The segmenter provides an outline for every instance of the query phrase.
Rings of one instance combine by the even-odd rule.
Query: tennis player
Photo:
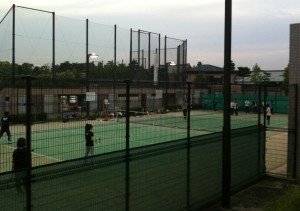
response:
[[[9,128],[11,120],[9,116],[9,112],[5,112],[4,116],[1,119],[1,123],[0,138],[2,137],[4,133],[6,133],[8,137],[8,143],[10,144],[12,143],[11,138],[10,128]]]
[[[90,153],[90,155],[94,155],[94,133],[92,132],[92,128],[93,128],[92,124],[86,124],[85,127],[85,136],[86,146],[86,150],[85,157],[87,157]]]
[[[182,110],[184,118],[185,120],[187,117],[187,101],[184,101],[184,102],[182,106]]]

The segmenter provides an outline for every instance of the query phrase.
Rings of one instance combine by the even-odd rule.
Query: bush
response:
[[[182,106],[180,105],[167,105],[169,106],[165,109],[168,109],[170,111],[178,111],[176,110],[181,109]]]
[[[11,120],[13,124],[25,124],[27,119],[27,115],[25,114],[20,114],[16,115],[10,115]],[[47,121],[47,114],[45,113],[41,113],[37,114],[32,114],[31,118],[32,122],[41,121]]]
[[[194,109],[202,109],[202,105],[199,103],[195,104],[193,104],[192,107]]]

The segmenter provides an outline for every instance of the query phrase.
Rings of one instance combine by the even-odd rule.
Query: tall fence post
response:
[[[186,166],[187,174],[187,191],[186,196],[187,210],[191,209],[190,208],[190,176],[191,174],[190,165],[191,167],[190,162],[190,120],[191,102],[191,97],[190,99],[191,93],[191,82],[187,82],[188,91],[187,94],[187,168]],[[184,101],[183,103],[185,103]]]
[[[187,82],[188,89],[187,96],[187,113],[188,111],[187,116],[187,140],[190,145],[190,119],[191,103],[191,82]]]
[[[224,60],[224,98],[223,121],[223,130],[222,157],[222,206],[228,209],[231,205],[231,146],[231,118],[230,114],[231,88],[231,40],[232,4],[232,0],[225,0],[225,25]]]
[[[261,112],[261,85],[259,85],[258,89],[259,87],[258,94],[259,94],[258,99],[258,103],[257,107],[258,113],[258,125],[262,124],[261,123],[261,114],[260,116]]]
[[[297,130],[298,126],[298,117],[299,116],[295,115],[294,126],[293,130],[294,136],[294,153],[293,166],[293,170],[292,177],[296,179],[297,175],[297,166],[298,166],[297,162],[298,158],[297,156],[298,142],[297,144],[298,137],[297,133],[298,134]],[[295,93],[295,97],[294,114],[298,113],[297,112],[298,104],[298,84],[296,84],[292,87],[294,88],[293,92]]]
[[[130,165],[130,147],[129,143],[130,139],[130,87],[131,81],[129,80],[125,80],[126,86],[126,179],[125,177],[126,182],[125,186],[126,202],[126,211],[129,211],[130,193],[129,187],[130,187],[129,183]]]
[[[127,69],[127,79],[129,80],[131,77],[130,73],[131,73],[133,68],[132,65],[133,67],[132,62],[132,49],[133,45],[132,40],[133,42],[132,38],[133,34],[131,33],[133,32],[131,27],[130,32],[130,51],[129,58],[130,56],[129,61],[129,72]]]
[[[114,28],[114,78],[113,95],[113,112],[116,117],[116,98],[117,100],[116,95],[116,81],[117,65],[117,26],[115,23]]]
[[[138,85],[140,85],[140,70],[141,72],[140,63],[140,28],[138,31]]]
[[[31,182],[32,175],[31,174],[32,163],[31,152],[31,127],[32,119],[31,121],[32,111],[32,107],[31,88],[31,83],[32,77],[30,76],[25,76],[21,78],[26,80],[26,137],[27,145],[26,150],[27,148],[26,163],[26,168],[27,166],[26,173],[26,210],[31,211],[31,203],[32,199]]]
[[[55,59],[55,12],[52,12],[52,78],[54,81],[56,74]]]
[[[86,83],[86,93],[90,92],[89,91],[89,86],[90,88],[89,81],[89,57],[90,59],[89,50],[89,21],[90,20],[86,19],[86,77],[85,75]],[[90,103],[88,98],[87,100],[87,93],[86,96],[86,114],[89,119],[90,109]]]
[[[13,79],[12,84],[15,85],[15,73],[16,69],[15,60],[15,36],[16,38],[15,30],[16,26],[15,28],[15,7],[16,7],[14,3],[12,9],[13,13],[12,28],[12,77]]]

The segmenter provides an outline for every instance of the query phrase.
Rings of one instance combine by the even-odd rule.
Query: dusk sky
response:
[[[224,57],[224,20],[225,0],[154,0],[150,1],[136,0],[84,0],[66,0],[62,1],[44,0],[6,0],[0,2],[0,20],[14,4],[21,6],[56,12],[57,15],[83,20],[88,19],[94,22],[107,25],[116,25],[123,28],[136,30],[140,29],[165,35],[183,40],[187,39],[188,49],[188,63],[195,66],[199,60],[204,64],[209,64],[223,67]],[[282,70],[289,64],[289,42],[290,24],[296,23],[300,23],[300,0],[232,0],[232,59],[236,66],[246,66],[252,68],[256,63],[264,70]]]

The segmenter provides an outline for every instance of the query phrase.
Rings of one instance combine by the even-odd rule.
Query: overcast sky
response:
[[[183,40],[187,39],[188,47],[188,63],[195,66],[199,60],[204,64],[210,64],[223,67],[224,57],[224,18],[225,0],[152,0],[148,1],[142,0],[66,0],[59,1],[51,0],[2,0],[0,3],[0,20],[3,17],[13,4],[20,6],[28,7],[55,12],[57,15],[84,20],[85,19],[98,23],[108,25],[116,25],[121,28],[137,30],[140,29],[158,33]],[[288,65],[289,59],[289,34],[290,24],[295,23],[300,23],[300,0],[232,0],[232,59],[236,66],[246,66],[252,68],[256,63],[264,70],[278,70],[283,69]]]

